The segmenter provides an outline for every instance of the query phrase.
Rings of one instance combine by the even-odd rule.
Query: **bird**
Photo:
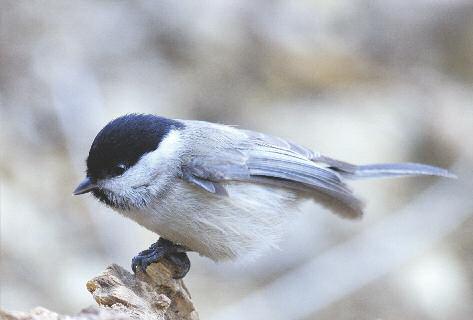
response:
[[[205,121],[173,119],[151,114],[131,113],[112,120],[98,133],[92,143],[86,162],[86,177],[73,192],[74,196],[89,193],[109,207],[158,235],[159,239],[132,259],[132,269],[135,273],[139,267],[143,272],[151,264],[165,259],[175,266],[174,279],[183,278],[191,268],[187,253],[192,251],[216,261],[234,260],[246,257],[256,257],[278,245],[301,203],[310,199],[343,218],[355,219],[363,216],[364,202],[358,198],[347,183],[351,180],[360,179],[426,175],[452,178],[456,177],[446,169],[420,163],[395,163],[356,165],[331,158],[285,139],[263,133]]]

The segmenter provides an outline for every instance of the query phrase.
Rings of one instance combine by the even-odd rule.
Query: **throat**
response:
[[[130,210],[132,206],[125,198],[121,197],[120,197],[109,191],[101,189],[96,189],[92,191],[92,193],[99,201],[114,209],[126,210]]]

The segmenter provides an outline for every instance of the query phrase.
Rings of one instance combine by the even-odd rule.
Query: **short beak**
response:
[[[87,178],[84,179],[73,192],[73,195],[78,195],[86,193],[91,191],[97,188],[97,185],[91,181],[91,179],[87,177]]]

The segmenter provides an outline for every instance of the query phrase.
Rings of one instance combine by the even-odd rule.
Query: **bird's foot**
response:
[[[174,269],[173,276],[174,279],[181,279],[187,274],[190,268],[190,261],[186,253],[187,249],[182,246],[174,244],[170,241],[163,238],[160,238],[157,242],[151,245],[150,248],[141,252],[132,259],[132,269],[134,273],[139,266],[141,270],[145,272],[147,267],[151,264],[164,259],[172,264]]]

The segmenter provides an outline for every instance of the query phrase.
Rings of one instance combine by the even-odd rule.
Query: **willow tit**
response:
[[[90,192],[99,200],[120,213],[159,235],[160,239],[148,249],[138,254],[132,261],[132,268],[135,272],[138,266],[145,270],[148,265],[163,258],[170,260],[178,267],[175,277],[182,278],[191,266],[185,251],[193,251],[217,261],[257,255],[266,249],[276,246],[289,220],[293,218],[293,209],[305,199],[313,199],[334,213],[346,218],[358,218],[362,216],[363,205],[344,181],[355,179],[424,175],[454,177],[447,170],[427,165],[414,163],[355,165],[333,159],[283,139],[261,133],[203,121],[177,120],[146,114],[130,114],[118,118],[107,124],[94,139],[87,160],[87,171],[85,180],[75,189],[74,196]]]

